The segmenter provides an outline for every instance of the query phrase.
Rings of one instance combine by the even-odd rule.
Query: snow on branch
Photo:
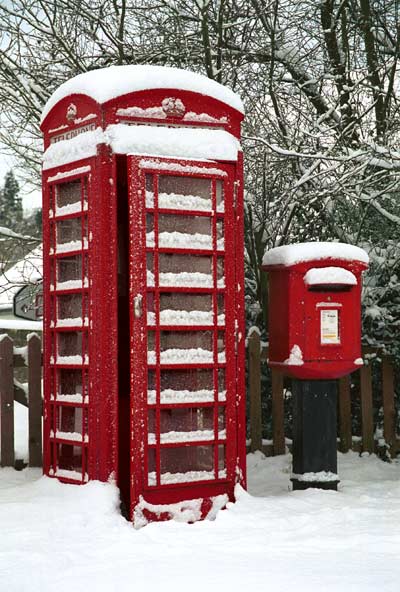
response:
[[[16,239],[25,241],[36,242],[41,242],[41,239],[20,234],[15,232],[10,229],[3,227],[0,226],[0,236],[6,237],[10,239]]]

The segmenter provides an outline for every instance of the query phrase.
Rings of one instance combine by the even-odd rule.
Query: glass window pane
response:
[[[175,215],[159,214],[159,232],[176,232],[193,234],[197,233],[211,236],[211,221],[210,217],[187,215]]]
[[[57,234],[57,244],[62,244],[74,241],[82,241],[82,224],[80,218],[73,218],[57,222],[56,226]]]
[[[57,207],[61,207],[81,201],[81,181],[77,180],[57,185]]]
[[[57,397],[61,400],[66,397],[71,398],[71,401],[76,400],[76,402],[82,402],[82,371],[78,370],[60,369],[58,371],[58,393]]]
[[[64,257],[58,260],[58,282],[65,282],[73,280],[82,280],[82,255],[76,255],[69,257]]]
[[[61,295],[57,296],[58,312],[58,319],[77,318],[82,318],[82,294],[70,294],[68,295]]]
[[[189,177],[183,177],[171,175],[161,175],[159,178],[159,208],[198,210],[211,211],[211,181],[208,179],[204,179]]]
[[[82,355],[82,331],[77,331],[71,332],[63,332],[58,334],[58,354],[61,356],[69,356]]]
[[[216,191],[217,211],[219,212],[223,212],[224,210],[224,188],[222,180],[216,180]]]
[[[225,477],[226,477],[226,468],[225,470],[226,464],[226,457],[225,459],[226,453],[226,449],[225,445],[219,445],[218,448],[218,466],[219,476],[220,478]]]
[[[160,331],[160,349],[163,351],[174,348],[185,350],[187,349],[200,348],[204,350],[212,351],[212,339],[213,335],[211,331]]]
[[[78,478],[78,474],[82,474],[82,447],[66,444],[58,444],[57,447],[57,460],[56,464],[57,468],[57,474],[59,469],[60,470],[72,471],[78,473],[75,478]]]
[[[218,257],[217,260],[217,287],[222,288],[226,287],[225,286],[225,274],[224,267],[225,269],[224,258],[222,257]]]
[[[206,312],[212,312],[212,296],[209,294],[197,294],[175,293],[160,293],[160,308],[161,312],[169,310],[174,311],[186,311],[191,312],[195,311]]]
[[[161,371],[160,381],[161,393],[161,403],[167,404],[179,403],[214,402],[214,384],[213,371],[206,369],[191,369],[189,370],[167,370]],[[155,371],[148,371],[148,403],[153,405],[156,401]]]
[[[57,433],[57,437],[73,438],[82,440],[83,426],[83,409],[80,407],[73,407],[59,406],[58,411]],[[87,428],[86,424],[84,428]]]
[[[162,448],[160,452],[161,468],[161,483],[191,481],[214,478],[214,456],[213,452],[214,448],[211,444],[210,445],[190,446],[170,448]]]
[[[146,184],[145,191],[146,189],[145,203],[147,208],[153,208],[154,206],[154,176],[151,174],[146,174],[145,177],[145,186]]]

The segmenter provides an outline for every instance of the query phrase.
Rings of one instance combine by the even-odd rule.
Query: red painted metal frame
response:
[[[145,201],[139,164],[140,157],[115,156],[106,145],[98,145],[97,155],[47,170],[43,174],[44,295],[44,473],[56,477],[57,450],[62,446],[80,446],[83,452],[81,479],[58,477],[62,481],[81,484],[86,478],[106,481],[114,475],[122,488],[122,480],[118,473],[119,447],[125,444],[123,440],[119,444],[118,407],[118,244],[117,211],[122,202],[118,187],[125,169],[119,167],[123,159],[128,168],[130,221],[129,236],[130,267],[129,286],[131,299],[140,288],[144,294],[146,283],[146,252],[158,251],[154,258],[157,266],[159,253],[183,253],[180,249],[146,249]],[[223,171],[225,190],[225,212],[212,217],[208,212],[173,210],[154,207],[146,210],[154,216],[156,224],[160,214],[206,216],[212,220],[212,250],[185,249],[184,254],[207,255],[215,261],[220,257],[225,259],[225,288],[216,288],[216,264],[213,265],[213,288],[148,287],[158,301],[163,292],[208,294],[212,297],[214,316],[212,326],[161,326],[156,306],[156,326],[147,328],[145,301],[143,319],[134,319],[130,305],[131,345],[135,353],[131,359],[131,442],[130,459],[131,500],[126,500],[132,512],[141,494],[151,503],[167,504],[199,497],[203,498],[202,515],[206,514],[214,496],[227,493],[232,500],[235,483],[245,484],[244,290],[243,221],[243,159],[240,153],[238,162],[227,163],[190,161],[183,159],[168,159],[151,156],[152,161],[175,163]],[[110,124],[121,123],[223,129],[240,138],[241,113],[211,97],[177,89],[151,89],[117,97],[101,105],[84,95],[71,95],[59,101],[48,114],[43,123],[45,148],[65,134],[71,137],[98,127],[104,129]],[[227,474],[224,479],[147,487],[146,437],[147,407],[156,409],[157,440],[156,445],[158,467],[160,463],[160,409],[171,408],[214,408],[213,439],[209,441],[189,442],[189,446],[214,444],[214,471],[217,471],[218,443],[226,444],[225,451]],[[160,404],[160,364],[158,347],[156,370],[158,399],[155,405],[147,405],[147,351],[145,347],[148,330],[154,331],[159,347],[160,331],[209,331],[213,333],[213,362],[194,366],[213,370],[214,402]],[[76,289],[50,289],[50,284],[55,284],[55,260],[83,253],[81,249],[65,254],[49,253],[54,246],[56,221],[85,218],[87,222],[87,261],[82,263],[82,281],[86,268],[88,284]],[[56,186],[79,179],[87,185],[87,210],[50,218],[49,212],[54,204]],[[160,105],[165,97],[179,97],[188,111],[211,116],[210,121],[188,120],[170,114],[163,119],[122,115],[117,110],[134,106],[144,109]],[[55,327],[57,298],[69,294],[81,294],[89,321],[89,327]],[[57,336],[77,331],[82,333],[88,359],[80,364],[57,364]],[[50,435],[56,429],[61,408],[72,414],[86,413],[88,442],[78,442]],[[53,401],[51,395],[58,392],[58,374],[61,369],[80,370],[82,378],[82,391],[89,399],[81,402]],[[227,367],[225,378],[229,401],[218,401],[218,368]],[[225,251],[216,250],[216,218],[225,220]],[[225,331],[226,364],[220,363],[217,358],[218,331]],[[225,425],[228,436],[226,442],[219,441],[218,412],[220,408],[226,408]],[[217,296],[225,293],[225,327],[218,326]],[[216,204],[216,176],[207,172],[193,175],[210,179],[214,209]],[[66,112],[73,102],[78,115],[73,119],[66,119]],[[145,169],[150,174],[171,174],[156,167]],[[185,369],[188,364],[173,364],[163,368]],[[161,446],[172,448],[183,443],[169,443]],[[73,172],[90,166],[90,172]],[[119,420],[125,421],[124,409]]]
[[[242,462],[243,451],[238,452],[239,435],[237,429],[243,429],[242,406],[237,404],[238,377],[235,335],[238,324],[237,313],[240,304],[236,296],[236,279],[243,283],[243,277],[236,278],[236,249],[235,240],[237,227],[233,202],[234,192],[235,168],[231,165],[190,161],[184,163],[190,166],[200,166],[205,170],[203,175],[140,166],[141,157],[129,157],[128,168],[130,195],[131,252],[130,259],[130,277],[131,311],[134,311],[134,298],[140,295],[143,300],[143,312],[140,318],[131,317],[132,329],[131,408],[132,460],[131,467],[132,483],[131,516],[134,520],[136,507],[142,497],[152,505],[169,504],[196,498],[206,500],[205,508],[209,508],[211,498],[226,492],[232,500],[234,484],[240,479],[244,483],[245,466]],[[167,175],[205,178],[210,180],[212,191],[212,211],[216,212],[216,178],[222,179],[224,184],[224,213],[202,212],[201,215],[210,217],[212,224],[213,250],[198,249],[158,248],[158,213],[158,175]],[[162,364],[163,370],[178,369],[208,368],[213,370],[214,380],[214,403],[176,403],[160,404],[160,331],[164,329],[171,331],[213,331],[213,363],[187,364]],[[220,478],[215,473],[215,479],[169,484],[160,484],[160,448],[205,445],[214,445],[214,471],[218,471],[218,444],[226,446],[225,455],[226,477]],[[207,255],[211,256],[213,261],[213,288],[158,288],[158,254],[162,252]],[[203,440],[160,445],[160,409],[186,408],[208,407],[214,409],[214,438],[208,442]],[[159,324],[159,295],[160,291],[211,294],[214,314],[213,325],[180,326]],[[217,293],[225,294],[225,347],[226,363],[218,362],[217,343],[219,327],[217,317]],[[156,445],[149,445],[147,441],[147,408],[156,409]],[[156,404],[147,405],[147,368],[153,368],[156,372]],[[150,448],[156,449],[156,485],[148,485],[148,461],[146,452]],[[154,175],[154,208],[145,208],[145,175]],[[146,248],[146,211],[154,214],[155,247]],[[146,288],[146,254],[149,250],[154,253],[154,287]],[[154,365],[147,364],[147,331],[155,331],[155,343],[156,361]],[[147,327],[147,305],[146,292],[153,292],[155,296],[155,324]],[[225,251],[217,251],[216,218],[224,220]],[[226,403],[218,400],[218,368],[225,368]],[[225,257],[225,288],[217,288],[217,257]],[[218,410],[225,407],[226,441],[220,441],[218,434]],[[161,209],[160,212],[172,215],[198,215],[199,211]],[[181,161],[159,158],[159,162],[173,164]],[[216,167],[221,171],[221,175],[214,174]],[[244,441],[244,432],[240,435]]]
[[[116,237],[116,200],[113,182],[114,162],[107,147],[99,145],[97,157],[72,163],[56,169],[62,177],[48,182],[54,175],[54,169],[43,173],[44,288],[44,473],[51,476],[57,476],[57,457],[56,448],[61,439],[51,436],[51,429],[55,435],[60,407],[83,409],[82,441],[62,440],[64,444],[82,447],[82,483],[89,479],[98,479],[105,481],[113,474],[117,475],[118,450],[117,443],[118,430],[117,415],[118,391],[116,363],[110,363],[110,359],[117,360],[116,284],[117,260]],[[51,246],[55,247],[56,222],[80,218],[82,233],[84,217],[87,221],[86,226],[88,248],[59,254],[50,252]],[[87,187],[87,210],[84,209],[82,192],[82,211],[55,216],[55,194],[58,186],[78,180]],[[68,331],[79,331],[88,336],[82,339],[87,349],[81,355],[88,354],[88,362],[83,359],[81,364],[57,364],[56,335]],[[56,402],[52,395],[58,392],[57,377],[59,369],[81,370],[82,380],[82,396],[88,393],[88,403],[76,403]],[[55,328],[57,297],[72,294],[82,295],[82,319],[87,316],[89,326]],[[65,257],[82,256],[82,288],[56,290],[56,260]],[[67,174],[82,167],[90,167],[90,173]],[[67,482],[78,482],[75,478],[64,477],[58,479]],[[88,428],[88,442],[84,442],[86,421]],[[54,289],[50,291],[50,283],[54,284]],[[109,281],[104,282],[105,272]],[[84,279],[90,284],[85,288]],[[54,216],[48,216],[51,208]],[[87,421],[83,417],[87,413]]]

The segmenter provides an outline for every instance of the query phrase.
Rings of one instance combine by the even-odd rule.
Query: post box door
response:
[[[193,497],[194,487],[199,497],[212,494],[212,487],[233,479],[236,461],[235,405],[236,385],[235,326],[235,270],[232,166],[162,159],[152,160],[130,156],[128,166],[130,201],[130,287],[132,334],[131,346],[132,466],[132,506],[141,494],[153,504]],[[182,488],[189,486],[191,493],[182,493]]]
[[[305,344],[304,359],[308,361],[325,360],[349,360],[354,359],[354,338],[357,328],[357,314],[352,305],[354,300],[353,296],[354,286],[343,286],[334,291],[322,290],[308,291],[305,309],[305,321],[304,332],[306,337]]]

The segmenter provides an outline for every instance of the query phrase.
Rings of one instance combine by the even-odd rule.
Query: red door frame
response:
[[[244,310],[238,303],[238,281],[236,269],[236,242],[235,196],[234,185],[236,170],[235,165],[163,158],[147,158],[136,156],[128,156],[129,207],[130,211],[130,285],[131,361],[131,517],[142,496],[151,505],[170,504],[193,498],[209,499],[226,492],[232,500],[235,481],[244,479],[244,464],[241,476],[237,466],[243,455],[243,447],[238,451],[238,444],[244,437],[239,436],[238,429],[243,430],[243,421],[238,421],[237,405],[243,410],[243,397],[237,402],[238,387],[237,362],[239,324],[236,315]],[[149,486],[147,482],[148,469],[147,450],[150,446],[147,441],[147,357],[146,254],[150,249],[154,254],[154,276],[158,278],[158,252],[165,252],[212,256],[213,262],[213,288],[171,288],[172,292],[208,293],[213,295],[214,326],[166,326],[169,331],[194,330],[213,330],[213,362],[209,364],[185,364],[163,365],[166,369],[211,368],[215,377],[218,367],[224,367],[227,393],[225,422],[227,433],[226,443],[218,441],[218,409],[217,382],[214,377],[214,401],[210,404],[214,409],[214,439],[209,442],[190,442],[190,446],[209,444],[214,444],[215,454],[214,463],[215,479],[175,484],[160,484],[160,446],[159,438],[160,424],[160,372],[156,369],[157,400],[156,407],[156,466],[157,484]],[[210,217],[213,231],[213,250],[195,249],[159,248],[157,239],[153,248],[146,247],[146,213],[154,213],[154,233],[158,233],[158,213],[176,215],[197,215]],[[212,190],[212,212],[164,209],[158,208],[158,175],[169,175],[210,179]],[[226,364],[218,361],[217,344],[218,335],[217,328],[216,293],[225,293],[225,340]],[[154,175],[154,209],[145,206],[145,174]],[[155,294],[156,310],[155,328],[157,360],[155,368],[159,367],[159,320],[158,307],[160,288],[156,278],[156,286],[150,290]],[[216,236],[216,218],[224,220],[225,253],[217,251]],[[217,288],[216,254],[220,257],[225,257],[225,288]],[[216,182],[219,178],[224,182],[224,213],[216,213]],[[226,478],[218,478],[218,442],[226,445],[225,458]],[[142,315],[138,318],[134,317],[135,297],[137,306],[142,306]],[[168,408],[179,408],[186,404],[168,404]],[[196,407],[206,406],[200,403],[192,403]]]

